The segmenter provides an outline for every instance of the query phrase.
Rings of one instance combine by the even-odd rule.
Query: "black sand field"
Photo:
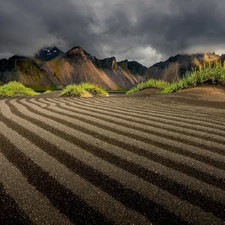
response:
[[[199,89],[194,89],[176,94],[162,95],[154,90],[145,90],[134,95],[126,96],[121,94],[103,98],[91,98],[83,99],[58,97],[58,93],[43,94],[37,97],[17,98],[0,98],[1,115],[0,126],[0,224],[52,224],[56,225],[77,224],[136,224],[140,225],[151,224],[225,224],[225,91],[219,88],[213,91],[211,87],[203,87]]]

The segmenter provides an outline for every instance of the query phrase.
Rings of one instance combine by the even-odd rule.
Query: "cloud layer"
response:
[[[6,1],[0,0],[1,5],[0,12],[0,58],[4,57],[8,57],[14,54],[27,55],[34,55],[41,47],[55,45],[65,51],[76,45],[80,45],[88,52],[100,58],[112,56],[116,56],[118,60],[126,59],[139,61],[145,65],[149,66],[158,61],[163,60],[170,56],[179,53],[190,52],[215,51],[220,53],[225,52],[225,27],[224,23],[225,19],[225,7],[224,0],[188,0],[116,0],[112,1],[106,0],[41,0],[37,1],[33,0],[8,0]]]

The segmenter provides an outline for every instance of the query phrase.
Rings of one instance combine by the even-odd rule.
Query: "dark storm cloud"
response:
[[[127,58],[131,60],[137,60],[149,66],[153,63],[180,52],[190,52],[214,50],[220,52],[225,51],[225,27],[224,22],[225,16],[224,12],[225,8],[224,0],[145,0],[66,0],[62,1],[56,0],[41,0],[37,1],[31,0],[8,0],[6,1],[0,0],[1,5],[0,10],[0,57],[6,57],[14,54],[31,55],[44,46],[55,45],[59,46],[63,50],[67,50],[75,45],[79,45],[92,54],[100,58],[114,55],[119,59]]]
[[[196,47],[198,48],[209,49],[225,43],[225,27],[223,23],[225,16],[224,11],[225,5],[223,0],[217,0],[213,1],[209,0],[172,0],[167,2],[167,8],[161,9],[161,12],[156,9],[160,6],[147,9],[147,14],[140,16],[138,30],[145,35],[150,41],[152,46],[158,51],[168,55],[174,53],[181,51],[187,51]],[[157,1],[161,3],[166,1]]]
[[[0,9],[1,32],[0,39],[0,48],[1,52],[15,52],[21,54],[25,52],[28,54],[45,45],[61,44],[70,45],[73,41],[79,43],[86,42],[89,34],[88,24],[90,24],[93,17],[89,8],[84,6],[81,4],[75,4],[68,0],[60,1],[48,0],[44,1],[20,0],[21,1],[13,0],[6,0]]]

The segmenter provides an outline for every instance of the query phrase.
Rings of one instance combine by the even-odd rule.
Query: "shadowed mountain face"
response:
[[[18,81],[22,83],[26,86],[39,90],[46,89],[54,86],[54,85],[51,81],[46,74],[44,70],[39,67],[36,62],[29,58],[17,56],[14,56],[8,59],[4,59],[0,60],[0,81],[3,83],[7,83],[10,81]]]
[[[125,60],[124,61],[118,62],[118,65],[125,70],[130,72],[131,73],[135,75],[146,76],[146,79],[149,75],[149,71],[148,68],[139,63],[135,61],[131,61]]]
[[[149,68],[149,73],[151,78],[160,79],[165,80],[171,82],[171,81],[175,81],[179,78],[183,77],[187,71],[189,71],[194,68],[198,69],[200,65],[202,65],[205,63],[220,60],[220,56],[219,56],[214,53],[204,53],[206,54],[202,54],[182,55],[178,54],[178,55],[171,57],[167,60],[163,62],[160,62],[155,64]]]

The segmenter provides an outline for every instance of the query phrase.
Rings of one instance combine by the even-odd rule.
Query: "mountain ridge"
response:
[[[118,62],[114,56],[102,59],[99,59],[85,51],[81,46],[76,46],[64,52],[55,47],[46,47],[42,49],[35,55],[36,57],[13,56],[8,59],[0,59],[0,84],[3,84],[13,80],[21,82],[26,86],[36,89],[62,88],[69,84],[73,83],[88,82],[96,84],[108,90],[127,90],[137,85],[138,83],[143,82],[150,78],[165,80],[171,82],[176,80],[184,76],[186,72],[195,68],[197,69],[206,62],[212,62],[220,60],[225,62],[225,55],[219,56],[212,52],[207,53],[189,54],[179,54],[170,57],[166,60],[162,62],[159,62],[149,67],[146,67],[135,61],[122,60]]]

